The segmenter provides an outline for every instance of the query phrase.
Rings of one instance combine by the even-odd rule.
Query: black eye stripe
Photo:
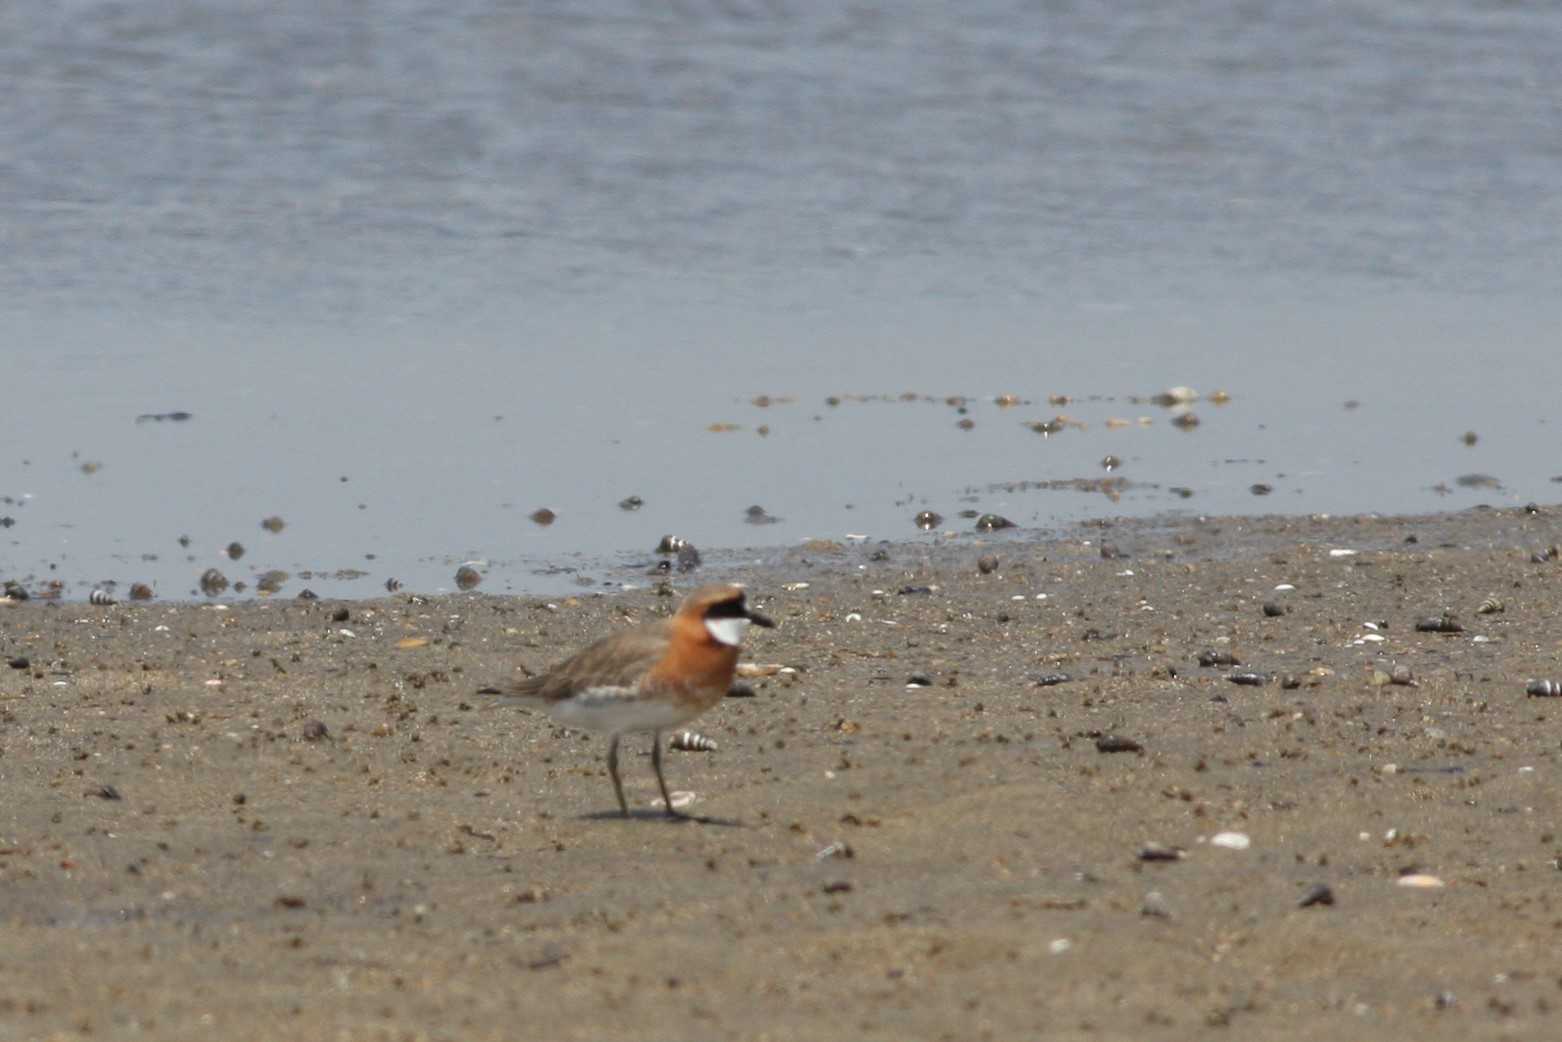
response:
[[[747,611],[742,599],[735,599],[721,602],[710,607],[706,613],[706,618],[747,618]]]

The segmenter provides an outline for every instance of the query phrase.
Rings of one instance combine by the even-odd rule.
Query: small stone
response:
[[[129,598],[133,601],[144,601],[151,600],[154,596],[152,588],[148,584],[142,583],[135,583],[130,587],[129,594]]]
[[[917,687],[929,687],[933,686],[933,680],[931,676],[921,673],[917,673],[908,677],[906,684],[907,688]]]
[[[1229,666],[1241,664],[1239,659],[1229,651],[1203,650],[1197,657],[1198,665],[1202,667]]]
[[[557,516],[553,510],[544,507],[536,510],[527,516],[534,523],[542,527],[546,527],[556,522]]]
[[[1424,618],[1415,622],[1415,630],[1422,632],[1444,633],[1453,634],[1463,632],[1463,627],[1453,615],[1446,612],[1439,616]]]
[[[1016,527],[1015,523],[1000,515],[989,513],[978,516],[974,526],[976,530],[989,532],[1004,529]]]
[[[1282,605],[1272,601],[1263,602],[1262,608],[1263,614],[1267,617],[1281,617],[1288,613],[1288,609]]]
[[[468,565],[462,565],[455,574],[455,581],[458,588],[464,591],[471,590],[480,584],[482,580],[481,574],[475,569]]]
[[[30,668],[31,664],[29,658],[25,656],[17,656],[9,659],[7,664],[10,668],[18,670],[25,670]]]
[[[924,531],[930,531],[939,527],[943,522],[943,516],[931,510],[925,510],[916,514],[913,520],[916,527]]]
[[[285,528],[286,522],[279,516],[272,516],[265,519],[261,522],[261,527],[265,530],[274,534],[280,533]]]
[[[243,557],[245,553],[245,549],[241,543],[234,541],[229,544],[225,549],[225,553],[231,560],[237,560]]]
[[[638,511],[644,504],[643,498],[638,495],[631,495],[618,502],[619,509],[628,512]]]
[[[1145,896],[1141,904],[1140,915],[1147,917],[1169,919],[1172,915],[1169,905],[1164,896],[1158,891],[1150,891]]]
[[[317,741],[327,738],[329,734],[328,726],[319,720],[310,720],[304,724],[301,733],[302,738],[307,741]]]
[[[1095,744],[1098,752],[1106,754],[1131,752],[1135,753],[1143,751],[1142,744],[1130,738],[1114,735],[1103,735],[1096,739]]]
[[[980,574],[984,575],[988,575],[997,571],[1000,566],[1000,560],[995,554],[985,554],[978,558],[977,563],[977,567]]]
[[[209,596],[215,596],[226,590],[229,586],[229,580],[221,571],[215,568],[209,568],[200,576],[199,583],[202,592]]]
[[[1250,838],[1244,833],[1227,831],[1219,833],[1210,839],[1210,845],[1233,850],[1247,850],[1251,844]]]
[[[1446,886],[1444,881],[1433,875],[1418,873],[1409,873],[1399,877],[1396,881],[1397,885],[1408,888],[1417,889],[1438,889]]]
[[[1153,841],[1147,843],[1138,851],[1138,860],[1150,862],[1165,862],[1182,860],[1186,855],[1184,849],[1168,846]]]
[[[1331,887],[1321,883],[1310,886],[1298,901],[1298,906],[1302,908],[1317,906],[1334,906],[1335,900]]]

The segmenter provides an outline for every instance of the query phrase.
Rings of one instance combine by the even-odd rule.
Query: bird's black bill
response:
[[[751,609],[746,609],[744,615],[750,622],[756,625],[767,628],[773,628],[777,625],[774,620],[767,616]]]

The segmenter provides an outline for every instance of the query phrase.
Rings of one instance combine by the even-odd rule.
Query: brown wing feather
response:
[[[513,682],[503,687],[504,695],[550,704],[570,697],[588,687],[609,686],[629,687],[633,685],[665,654],[670,642],[670,626],[663,620],[611,635],[587,647],[542,675]]]

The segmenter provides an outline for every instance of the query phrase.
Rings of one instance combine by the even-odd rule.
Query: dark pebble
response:
[[[618,507],[622,510],[629,512],[639,510],[644,504],[644,500],[638,495],[631,495],[618,502]]]
[[[309,588],[305,588],[297,594],[297,599],[307,601],[312,601],[320,599],[317,594]]]
[[[931,687],[933,684],[933,679],[928,675],[919,673],[910,675],[906,682],[907,686],[922,687]]]
[[[151,600],[154,596],[152,588],[148,585],[144,583],[135,583],[130,587],[129,594],[129,598],[134,601],[142,601]]]
[[[117,801],[122,800],[122,796],[115,786],[109,784],[105,784],[97,788],[89,791],[85,794],[106,800],[113,801]]]
[[[1033,685],[1040,687],[1053,686],[1067,682],[1071,679],[1069,675],[1064,673],[1049,673],[1039,675],[1033,678]]]
[[[1463,627],[1453,616],[1445,615],[1421,619],[1416,622],[1415,629],[1421,632],[1446,633],[1454,634],[1463,632]]]
[[[1298,901],[1298,906],[1304,908],[1315,906],[1334,906],[1335,900],[1331,888],[1325,884],[1313,884],[1308,889]]]
[[[1112,735],[1104,735],[1096,739],[1095,745],[1099,753],[1110,753],[1141,752],[1143,747],[1140,743],[1127,737]]]
[[[1199,653],[1196,660],[1201,667],[1228,666],[1240,664],[1240,660],[1233,654],[1227,651],[1206,650]]]
[[[732,698],[752,698],[756,696],[756,692],[752,685],[744,681],[735,681],[729,686],[725,697]]]
[[[1177,861],[1184,858],[1186,852],[1180,848],[1172,847],[1154,842],[1148,842],[1139,850],[1138,857],[1140,861],[1155,862]]]
[[[997,571],[1000,566],[1000,559],[995,555],[989,553],[978,558],[977,567],[980,574],[987,575]]]
[[[1273,492],[1273,487],[1266,483],[1256,483],[1250,486],[1250,493],[1255,496],[1267,496]]]
[[[992,531],[1016,527],[1015,523],[1000,515],[988,513],[977,518],[974,528],[979,531]]]
[[[908,585],[902,587],[898,592],[902,595],[930,595],[933,591],[932,587],[923,585]]]
[[[1126,558],[1130,556],[1113,543],[1103,542],[1099,548],[1099,554],[1102,559],[1111,560]]]
[[[261,522],[261,527],[265,530],[274,534],[280,533],[285,527],[285,521],[279,516],[273,516],[267,518]]]
[[[546,508],[541,508],[528,515],[529,519],[537,525],[545,527],[551,525],[556,521],[557,517],[556,513],[550,509]]]
[[[924,531],[928,531],[938,528],[943,522],[943,516],[933,511],[924,510],[916,514],[913,520],[916,527]]]
[[[18,670],[25,670],[30,668],[30,659],[24,656],[17,656],[8,660],[8,665],[12,668]]]
[[[699,567],[701,563],[701,555],[693,544],[685,542],[676,552],[676,559],[678,571],[683,572],[689,572]]]
[[[243,557],[245,553],[245,549],[241,543],[234,541],[225,548],[225,552],[228,557],[233,560],[237,560]]]
[[[464,564],[457,571],[455,575],[455,581],[458,588],[464,591],[473,589],[480,584],[482,577],[475,569]]]
[[[1299,688],[1302,682],[1300,678],[1293,674],[1286,673],[1280,677],[1280,685],[1282,689],[1289,690],[1293,690]]]
[[[303,725],[301,733],[305,741],[318,741],[328,737],[329,733],[328,727],[321,720],[310,720]]]
[[[345,607],[340,607],[335,610],[332,615],[332,621],[340,623],[349,621],[350,617],[350,610]]]
[[[200,576],[199,583],[201,590],[210,597],[221,593],[229,587],[229,580],[221,571],[215,568],[209,568]]]
[[[762,506],[755,504],[747,508],[744,519],[746,523],[753,525],[764,525],[777,523],[780,519],[768,513]]]
[[[1526,694],[1532,697],[1562,697],[1562,684],[1554,680],[1531,680],[1526,687]]]
[[[1269,677],[1264,674],[1249,672],[1227,674],[1226,679],[1235,684],[1243,686],[1262,686],[1268,683]]]
[[[1262,608],[1263,614],[1267,617],[1280,617],[1288,613],[1288,609],[1284,606],[1272,601],[1263,603]]]

